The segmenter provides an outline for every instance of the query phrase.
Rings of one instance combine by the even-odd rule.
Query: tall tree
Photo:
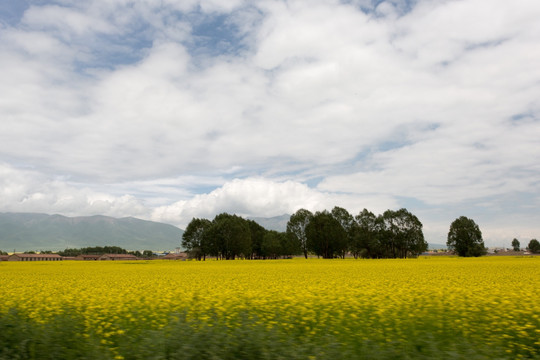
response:
[[[381,253],[379,245],[378,237],[381,227],[381,222],[375,214],[364,208],[355,218],[357,226],[356,224],[353,238],[349,247],[351,252],[355,258],[362,256],[368,258],[376,258],[381,256]]]
[[[294,254],[295,255],[303,254],[303,252],[301,248],[300,249],[300,244],[297,242],[295,238],[285,232],[280,232],[279,235],[282,252],[281,255],[285,257],[286,256],[290,256],[291,258]]]
[[[239,216],[223,213],[216,216],[207,232],[210,245],[212,250],[217,257],[228,260],[233,260],[238,256],[245,258],[250,258],[252,251],[251,232],[247,221]]]
[[[298,209],[290,218],[287,224],[286,232],[293,240],[297,242],[298,246],[301,250],[307,260],[308,250],[307,243],[306,228],[313,216],[311,212],[305,209]]]
[[[418,218],[407,210],[403,208],[398,211],[388,210],[383,213],[383,219],[384,227],[382,237],[384,243],[385,257],[396,258],[405,258],[410,255],[416,256],[422,252],[427,250],[428,245],[424,238],[422,229],[423,225]]]
[[[205,233],[211,225],[210,221],[206,219],[193,218],[187,227],[182,237],[182,245],[186,250],[191,257],[195,258],[200,261],[201,259],[205,260],[206,256],[208,255],[209,249],[208,245],[205,241]]]
[[[512,241],[511,245],[512,245],[514,251],[520,251],[520,243],[518,239],[516,238],[515,237]]]
[[[277,259],[278,257],[282,255],[282,248],[280,240],[280,233],[274,230],[269,230],[264,236],[262,244],[262,252],[263,258]]]
[[[486,251],[479,226],[473,220],[463,216],[461,216],[452,222],[449,231],[447,239],[447,245],[450,249],[455,251],[459,256],[468,257],[474,256],[477,257],[485,254]]]
[[[264,237],[267,232],[267,230],[255,221],[251,220],[246,220],[250,230],[252,246],[252,254],[250,258],[263,258],[262,250],[262,246]]]
[[[347,234],[339,222],[332,215],[332,214],[325,210],[325,211],[315,213],[306,227],[307,246],[309,250],[326,259],[333,258],[336,254],[341,255],[345,251],[347,244]]]
[[[528,245],[528,249],[533,253],[540,253],[540,243],[539,241],[535,239],[531,239]]]
[[[353,217],[346,209],[336,206],[331,211],[332,216],[339,222],[346,233],[346,244],[340,255],[343,259],[344,258],[347,250],[350,250],[351,244],[353,243],[357,224],[356,223]]]

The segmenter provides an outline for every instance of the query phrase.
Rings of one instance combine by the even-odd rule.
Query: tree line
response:
[[[337,257],[344,258],[348,253],[357,258],[404,258],[418,255],[427,250],[428,245],[424,238],[422,224],[417,217],[404,208],[396,211],[388,210],[380,215],[376,215],[366,209],[354,216],[345,209],[337,206],[330,211],[325,210],[313,213],[305,209],[297,210],[290,218],[285,232],[267,230],[254,221],[226,213],[219,214],[212,221],[202,218],[193,218],[187,227],[182,237],[182,245],[191,257],[201,261],[210,256],[226,260],[238,258],[249,259],[272,259],[302,255],[307,258],[309,254],[328,259]]]
[[[149,258],[153,256],[153,252],[150,250],[145,250],[141,253],[140,251],[129,251],[123,248],[116,246],[96,246],[94,247],[72,248],[68,248],[63,251],[59,251],[58,254],[62,256],[74,257],[80,255],[92,255],[115,254],[130,254],[134,255],[138,257],[145,257]]]

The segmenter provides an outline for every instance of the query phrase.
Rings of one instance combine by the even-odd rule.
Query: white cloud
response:
[[[76,213],[75,203],[84,212],[101,211],[118,214],[139,214],[182,224],[192,216],[213,216],[215,212],[228,211],[257,216],[278,215],[301,204],[329,208],[341,204],[353,212],[365,207],[377,212],[403,205],[402,197],[412,198],[426,207],[436,207],[449,223],[456,209],[474,199],[485,203],[491,217],[499,219],[505,215],[497,198],[514,199],[515,193],[538,199],[540,166],[534,161],[540,152],[540,93],[539,4],[528,0],[414,1],[383,1],[375,9],[372,1],[182,1],[96,1],[31,5],[18,24],[0,26],[0,66],[3,70],[0,85],[0,158],[12,171],[5,172],[2,209],[54,209]],[[222,53],[197,49],[200,38],[193,35],[196,30],[225,37],[227,32],[204,26],[223,26],[238,30],[237,38],[222,39],[236,50]],[[17,168],[21,163],[33,166],[32,182],[22,181]],[[522,228],[535,229],[534,220],[522,224]],[[205,186],[196,187],[197,179],[204,179]],[[304,184],[318,182],[317,189]]]
[[[223,212],[234,213],[241,216],[250,217],[258,216],[269,217],[293,213],[302,207],[311,211],[331,210],[335,206],[342,206],[355,215],[364,208],[367,208],[382,212],[388,208],[395,208],[397,204],[391,197],[366,195],[362,196],[354,196],[338,193],[323,192],[310,188],[304,184],[292,181],[277,182],[261,178],[249,178],[247,179],[236,179],[229,182],[207,194],[199,194],[188,200],[183,200],[170,205],[157,207],[152,214],[152,219],[172,223],[185,228],[189,222],[194,217],[213,219],[215,215]]]
[[[61,179],[52,179],[33,170],[22,170],[0,163],[0,203],[3,204],[2,211],[7,212],[40,212],[52,214],[57,213],[69,216],[92,215],[99,214],[116,217],[134,216],[145,217],[149,214],[141,201],[130,195],[113,196],[104,192],[97,192],[83,186],[74,186]]]

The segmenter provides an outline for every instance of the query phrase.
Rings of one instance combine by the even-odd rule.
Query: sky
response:
[[[39,212],[69,216],[103,215],[138,218],[168,223],[184,228],[193,217],[211,218],[226,211],[246,217],[269,217],[292,213],[301,208],[318,211],[340,206],[355,215],[365,208],[377,214],[405,207],[422,221],[427,242],[445,244],[450,222],[463,215],[478,223],[487,246],[508,246],[515,237],[525,246],[531,238],[540,238],[540,4],[537,0],[183,0],[33,0],[3,0],[0,5],[0,212]]]

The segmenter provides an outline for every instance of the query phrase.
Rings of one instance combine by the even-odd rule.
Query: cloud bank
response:
[[[540,4],[530,0],[410,1],[161,1],[46,1],[26,6],[9,0],[0,15],[0,111],[1,211],[36,211],[72,215],[97,213],[115,216],[136,216],[184,226],[194,216],[211,218],[223,210],[247,216],[272,216],[292,212],[301,207],[317,210],[339,205],[355,213],[365,207],[376,212],[404,206],[419,216],[430,236],[443,242],[450,223],[459,215],[471,216],[479,223],[488,243],[499,244],[514,237],[539,237],[540,181],[540,119],[540,48]]]

